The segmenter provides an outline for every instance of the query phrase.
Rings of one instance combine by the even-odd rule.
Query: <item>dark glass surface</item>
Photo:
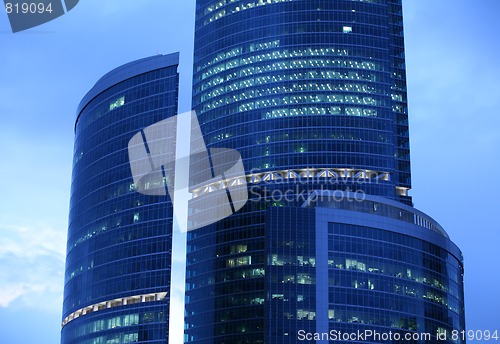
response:
[[[193,103],[208,147],[232,148],[240,152],[248,176],[277,171],[281,176],[289,171],[306,174],[300,178],[280,178],[248,183],[250,200],[243,209],[219,223],[188,233],[186,312],[186,342],[200,344],[227,344],[274,343],[279,337],[267,337],[275,324],[286,321],[275,317],[268,306],[271,301],[269,279],[284,273],[285,267],[269,267],[269,216],[267,209],[271,206],[288,207],[301,205],[313,190],[358,191],[412,205],[412,200],[406,193],[411,187],[409,140],[402,7],[400,0],[197,0],[194,54]],[[326,178],[308,176],[309,171],[327,171],[343,170],[351,177],[332,182]],[[371,180],[360,178],[363,173],[388,176]],[[296,217],[293,221],[308,227],[302,218]],[[287,191],[291,199],[279,198]],[[295,308],[287,312],[297,317]],[[297,337],[290,331],[290,339]],[[284,314],[281,308],[276,314]]]
[[[360,169],[390,173],[391,179],[384,187],[366,190],[368,193],[393,198],[411,205],[411,199],[396,191],[396,187],[407,189],[411,187],[410,177],[406,87],[404,68],[404,47],[401,6],[400,1],[384,0],[377,1],[325,0],[217,1],[198,0],[197,6],[194,64],[193,106],[197,113],[208,145],[239,149],[247,171],[269,171],[305,168],[337,168]]]
[[[63,326],[61,343],[67,344],[132,343],[165,343],[168,333],[172,231],[172,205],[168,197],[155,197],[142,195],[135,191],[130,169],[127,149],[129,140],[140,130],[159,121],[177,114],[178,80],[177,63],[166,63],[169,57],[159,56],[135,62],[119,68],[100,80],[82,102],[75,127],[75,140],[63,310],[63,319],[86,307],[96,305],[92,312],[79,316]],[[160,299],[148,295],[162,294]]]
[[[215,225],[188,234],[187,301],[187,341],[195,343],[264,343],[264,306],[254,299],[266,299],[267,291],[263,274],[265,263],[266,208],[271,205],[300,205],[304,200],[302,196],[290,200],[272,199],[271,195],[293,190],[291,194],[302,195],[318,189],[355,190],[394,199],[411,205],[411,198],[403,191],[411,187],[410,174],[402,13],[400,1],[385,0],[371,1],[323,0],[219,1],[197,0],[194,56],[193,103],[208,147],[223,147],[236,149],[241,153],[247,174],[275,171],[313,169],[342,169],[371,171],[388,174],[389,178],[371,183],[359,183],[357,178],[334,183],[318,178],[304,178],[299,182],[290,180],[280,183],[258,183],[250,186],[251,201],[239,212]],[[251,265],[227,266],[235,245],[246,245],[246,254],[252,258]],[[231,326],[225,324],[228,315],[232,318]]]
[[[314,209],[288,208],[270,208],[267,236],[267,249],[266,284],[268,292],[265,302],[266,316],[266,343],[281,344],[298,343],[299,332],[317,334],[317,323],[322,315],[318,314],[318,302],[328,303],[328,312],[326,333],[336,335],[340,333],[350,334],[363,333],[367,330],[381,334],[398,333],[403,337],[407,334],[432,334],[432,339],[404,340],[398,342],[411,343],[457,343],[450,340],[437,340],[436,334],[446,331],[449,335],[453,330],[464,331],[463,266],[461,260],[442,247],[419,238],[398,233],[396,227],[387,230],[343,223],[327,222],[328,258],[327,277],[323,278],[323,283],[327,284],[328,295],[326,299],[317,300],[317,286],[321,269],[317,264],[318,250],[316,238],[319,224]],[[365,342],[388,343],[394,342],[367,338]],[[355,341],[331,340],[336,343],[350,343]],[[333,210],[329,218],[334,222],[335,214]],[[306,343],[316,343],[312,340],[305,340]]]

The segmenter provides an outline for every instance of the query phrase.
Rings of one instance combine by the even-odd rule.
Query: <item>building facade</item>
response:
[[[365,172],[382,182],[365,185],[364,190],[368,193],[399,200],[411,205],[407,190],[411,187],[409,157],[409,149],[402,11],[400,0],[353,1],[349,0],[326,1],[322,0],[221,1],[197,0],[193,87],[193,107],[198,114],[207,145],[232,147],[239,150],[248,171],[280,171],[300,169],[333,169]]]
[[[409,141],[402,9],[401,0],[197,0],[194,55],[193,104],[208,148],[231,148],[240,152],[245,167],[250,199],[244,208],[223,221],[188,233],[185,342],[203,344],[297,343],[299,330],[310,332],[334,330],[345,331],[365,328],[383,330],[393,329],[402,333],[439,332],[464,329],[463,270],[461,253],[435,221],[412,208]],[[325,193],[326,202],[311,202],[311,196]],[[353,209],[346,200],[349,194],[359,205]],[[323,236],[321,250],[316,247],[318,232]],[[407,341],[417,343],[438,342],[434,339]]]
[[[130,139],[141,129],[177,114],[179,76],[177,70],[179,54],[153,56],[130,63],[113,70],[98,81],[82,100],[77,111],[67,250],[61,344],[166,343],[168,336],[173,208],[169,197],[146,196],[136,192],[130,169],[127,147]]]
[[[361,202],[353,192],[341,200],[331,191],[314,192],[302,207],[270,207],[267,214],[266,249],[266,292],[265,343],[284,344],[302,342],[311,343],[350,342],[377,343],[462,343],[451,339],[452,330],[464,330],[463,259],[460,251],[437,222],[414,208],[379,196],[366,196]]]

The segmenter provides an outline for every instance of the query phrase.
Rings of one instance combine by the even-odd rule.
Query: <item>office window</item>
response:
[[[352,33],[352,27],[350,26],[344,26],[343,28],[343,32],[346,33]]]

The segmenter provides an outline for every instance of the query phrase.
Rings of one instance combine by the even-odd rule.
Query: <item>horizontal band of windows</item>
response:
[[[355,255],[343,252],[334,254],[328,261],[329,268],[333,268],[339,270],[347,270],[359,272],[367,272],[375,274],[405,279],[436,288],[444,292],[449,292],[448,285],[448,280],[447,276],[434,271],[428,271],[423,269],[416,264],[410,263],[403,265],[399,259],[397,262],[389,259],[388,255],[377,258],[371,256]],[[423,259],[424,255],[416,250],[408,248],[398,248],[398,250],[404,250],[408,252],[412,251],[414,255],[415,260]],[[352,285],[356,288],[364,286],[356,284]],[[373,289],[368,284],[365,288]],[[377,245],[379,242],[373,242],[372,245]],[[283,257],[281,259],[276,261],[283,261]]]
[[[420,304],[425,301],[435,303],[439,307],[445,306],[449,310],[459,315],[460,304],[464,305],[457,297],[442,292],[418,285],[407,281],[389,280],[384,277],[370,278],[360,277],[353,281],[339,283],[339,280],[332,281],[336,287],[329,287],[330,299],[330,303],[352,305],[362,305],[368,307],[370,304],[379,309],[381,300],[389,298],[393,299],[405,300],[406,302],[400,304],[401,311],[408,311],[408,307],[415,307],[413,305]],[[364,300],[352,301],[353,295],[359,296],[366,295],[371,295],[370,301]],[[413,314],[417,311],[413,308],[409,311]]]
[[[164,260],[169,257],[168,246],[165,242],[170,239],[166,239],[163,235],[156,238],[147,238],[147,241],[139,239],[133,244],[123,245],[119,250],[115,248],[110,255],[102,252],[93,251],[95,259],[89,261],[78,256],[82,250],[72,251],[67,260],[72,269],[67,271],[65,275],[66,284],[79,282],[71,282],[72,279],[83,274],[89,275],[92,274],[94,283],[106,283],[104,281],[115,280],[123,275],[126,275],[131,278],[136,275],[147,272],[152,275],[160,275],[169,269],[168,263]],[[142,247],[147,245],[147,249]],[[140,245],[141,241],[145,244]],[[132,252],[135,254],[131,257]]]
[[[292,58],[318,56],[324,57],[328,56],[332,57],[337,56],[349,56],[354,55],[346,49],[320,48],[306,48],[291,50],[287,49],[283,50],[274,50],[260,54],[256,54],[235,58],[242,55],[266,49],[277,49],[280,45],[280,40],[261,43],[253,43],[245,47],[234,48],[224,53],[220,53],[217,57],[201,66],[197,67],[197,72],[206,71],[203,73],[210,73],[210,69],[205,71],[213,65],[216,65],[211,69],[219,70],[220,68],[229,69],[236,66],[247,65],[270,60],[280,60]],[[221,63],[221,62],[234,57],[234,59],[227,62]]]
[[[269,119],[292,116],[317,115],[340,115],[364,117],[378,117],[378,111],[374,109],[370,109],[357,107],[332,106],[326,107],[319,103],[315,106],[287,108],[281,108],[262,112],[261,119]],[[271,107],[280,107],[290,105],[295,105],[290,102],[290,97],[285,97],[282,99],[269,99],[252,101],[239,105],[226,104],[221,102],[207,106],[199,111],[200,115],[218,108],[225,106],[224,114],[233,114],[238,113]],[[359,105],[370,106],[367,104],[361,104]]]
[[[389,242],[401,246],[407,247],[427,254],[429,259],[424,260],[424,265],[437,263],[442,264],[446,262],[448,274],[452,279],[461,275],[458,271],[463,268],[462,263],[463,258],[454,255],[446,250],[438,249],[435,245],[421,239],[400,233],[392,232],[388,232],[384,230],[361,226],[336,223],[329,223],[329,234],[336,236],[334,239],[334,244],[340,240],[353,242],[352,239],[357,243],[363,242],[360,246],[352,243],[350,248],[345,250],[338,248],[333,249],[337,251],[344,251],[350,253],[356,253],[367,256],[373,256],[377,254],[365,252],[371,241],[377,249],[380,250],[380,242]],[[368,205],[359,211],[365,212],[370,208],[384,213],[390,217],[399,216],[399,210],[409,211],[410,209],[403,209],[404,207],[372,201],[367,201]],[[413,264],[422,267],[422,260]],[[401,260],[400,256],[393,259],[396,260]],[[387,252],[383,251],[381,255],[384,256]],[[410,213],[416,213],[419,212],[415,210]],[[458,279],[453,280],[458,284]],[[440,224],[435,223],[437,227]],[[430,268],[432,271],[436,268]],[[318,206],[326,206],[322,204]],[[406,253],[406,250],[401,252]],[[444,232],[442,234],[446,236]]]
[[[252,52],[274,48],[280,47],[280,40],[273,40],[275,41],[256,43],[252,43],[244,48],[240,47],[234,48],[228,51],[220,53],[214,58],[210,61],[207,62],[202,66],[197,67],[196,71],[198,72],[215,64],[221,63],[223,61],[227,59],[233,58],[242,54],[246,50]]]
[[[236,65],[242,66],[266,61],[275,60],[294,59],[302,57],[326,57],[335,58],[340,56],[345,58],[342,60],[354,59],[371,63],[386,63],[386,51],[381,52],[379,48],[373,47],[370,48],[366,47],[361,48],[355,45],[346,45],[341,49],[334,49],[327,45],[297,48],[289,47],[281,47],[280,39],[266,42],[254,42],[222,52],[216,51],[217,55],[206,62],[196,62],[195,80],[197,80],[210,68],[220,68],[233,67]]]
[[[258,85],[270,83],[280,83],[286,81],[291,81],[302,80],[310,82],[314,82],[320,80],[348,80],[369,82],[371,83],[383,81],[380,72],[355,70],[357,71],[339,71],[331,70],[325,71],[311,70],[309,71],[290,71],[287,73],[281,73],[259,71],[262,76],[247,78],[248,75],[239,74],[235,72],[217,76],[208,80],[201,84],[201,86],[195,85],[195,89],[207,90],[208,89],[236,79],[240,78],[242,82],[250,82],[254,79],[254,84]],[[195,97],[201,98],[200,94],[195,94]]]
[[[206,135],[213,135],[205,141],[208,144],[229,140],[236,143],[240,150],[244,147],[263,144],[290,143],[295,143],[305,141],[341,140],[370,142],[375,144],[386,143],[392,144],[392,139],[391,134],[381,130],[362,128],[344,128],[340,126],[332,127],[326,126],[314,131],[300,131],[288,129],[263,132],[258,129],[254,129],[254,131],[249,133],[235,135],[234,133],[237,128],[232,128],[222,133],[218,130],[208,133],[208,129]],[[400,147],[401,150],[405,149],[409,150],[409,146]],[[265,155],[271,155],[266,148]],[[409,144],[407,140],[404,144]]]
[[[406,317],[398,312],[392,312],[388,310],[384,311],[374,309],[370,311],[338,309],[330,309],[328,316],[329,320],[338,323],[342,322],[347,323],[367,324],[373,326],[385,326],[394,329],[402,329],[412,331],[417,331],[417,317]]]
[[[385,102],[369,97],[364,97],[352,95],[325,95],[321,94],[305,95],[282,96],[278,98],[266,98],[262,99],[260,95],[250,90],[250,92],[245,92],[235,96],[222,98],[218,100],[204,105],[200,112],[201,113],[235,103],[239,103],[246,100],[256,99],[239,105],[238,111],[247,111],[255,109],[276,106],[285,106],[301,104],[348,104],[368,106],[386,106]],[[359,109],[359,115],[371,116],[376,117],[376,110]],[[338,110],[331,114],[341,114],[341,110],[339,106]],[[347,107],[344,114],[350,114]],[[350,115],[356,115],[354,112]],[[269,118],[267,115],[265,118]]]
[[[232,14],[240,13],[240,12],[268,5],[287,2],[296,1],[294,0],[251,0],[247,1],[229,0],[219,0],[216,4],[209,6],[203,11],[204,15],[208,17],[203,21],[203,26],[207,25],[223,18]],[[352,0],[350,1],[378,4],[383,4],[382,0]],[[200,13],[196,15],[199,17]]]
[[[138,332],[131,333],[122,333],[109,335],[101,336],[94,338],[83,340],[79,340],[78,344],[120,344],[137,343],[139,336]]]
[[[211,15],[205,20],[203,25],[206,25],[218,20],[228,15],[236,13],[257,7],[278,3],[294,1],[295,0],[259,0],[247,1],[241,2],[237,0],[221,0],[215,4],[206,8],[205,11],[205,15]],[[218,10],[229,5],[234,3],[236,4],[227,9]]]
[[[158,293],[139,295],[116,299],[108,301],[105,301],[88,306],[80,309],[72,313],[65,318],[62,323],[62,327],[66,326],[70,322],[82,316],[100,311],[105,310],[112,308],[124,306],[139,303],[143,303],[161,301],[167,296],[167,292],[161,292],[163,293]]]
[[[221,274],[216,281],[214,277],[203,278],[197,279],[199,280],[195,282],[191,282],[186,283],[186,290],[187,292],[191,290],[205,287],[209,285],[220,284],[227,283],[233,281],[240,281],[243,279],[257,279],[265,277],[265,268],[254,268],[252,269],[227,269],[222,271]]]
[[[318,82],[318,80],[310,81],[305,81],[288,85],[284,85],[276,80],[281,76],[271,76],[245,79],[241,81],[232,83],[226,86],[218,87],[214,89],[196,96],[203,102],[207,101],[211,99],[241,90],[245,90],[243,94],[253,92],[259,96],[282,94],[296,92],[309,92],[313,91],[334,92],[339,92],[339,95],[345,95],[345,92],[365,94],[372,94],[386,96],[386,91],[376,87],[371,83],[332,83],[331,81],[323,82]],[[392,93],[391,96],[393,101],[403,102],[403,94]]]
[[[278,86],[270,88],[261,88],[247,89],[240,93],[236,94],[231,91],[226,92],[222,91],[210,96],[206,96],[202,101],[209,100],[214,97],[225,96],[210,103],[204,103],[203,110],[209,110],[213,108],[246,100],[257,99],[256,101],[269,102],[273,100],[278,101],[277,98],[269,98],[263,99],[261,98],[272,96],[280,96],[281,103],[285,105],[307,103],[327,103],[350,104],[373,106],[388,106],[389,101],[388,97],[382,94],[374,97],[370,96],[353,94],[353,92],[362,93],[371,93],[368,87],[364,88],[354,86],[350,89],[328,85],[309,84],[308,89],[300,89],[299,85],[294,85],[291,87]],[[394,111],[402,112],[406,110],[406,103],[392,106]],[[339,93],[331,93],[335,91]],[[234,95],[227,95],[231,93]]]
[[[246,183],[256,184],[282,180],[299,180],[303,178],[311,179],[316,178],[332,178],[357,180],[362,179],[373,179],[379,181],[390,181],[390,173],[386,172],[382,172],[365,170],[358,170],[348,169],[333,168],[329,169],[313,169],[289,170],[265,172],[249,174],[244,177],[238,177],[215,182],[210,184],[196,187],[191,191],[194,199],[202,195],[213,192],[217,190],[226,189],[230,186],[242,185]]]
[[[373,326],[385,326],[394,331],[394,329],[399,329],[413,331],[417,331],[417,317],[407,317],[404,313],[396,312],[391,310],[373,309],[368,309],[359,307],[337,306],[335,308],[329,310],[329,318],[331,326],[341,326],[340,323],[359,324],[363,324]],[[428,322],[430,319],[439,321],[443,324],[449,324],[451,318],[458,319],[457,316],[448,315],[448,312],[431,311],[431,308],[425,307],[428,313],[425,318]]]
[[[71,223],[69,229],[70,238],[67,245],[68,254],[77,246],[97,235],[112,231],[118,228],[129,229],[131,233],[136,231],[139,226],[133,226],[140,222],[140,227],[144,228],[143,235],[150,237],[165,236],[167,233],[156,230],[163,227],[159,223],[165,224],[165,220],[170,221],[173,217],[164,212],[160,205],[146,209],[142,208],[140,212],[130,212],[129,210],[119,211],[119,213],[113,213],[114,208],[105,206],[101,204],[94,207],[99,208],[107,208],[104,210],[109,211],[109,215],[100,216],[90,219],[84,219],[77,217],[71,217]],[[115,245],[127,241],[144,240],[146,237],[141,237],[137,234],[130,234],[130,237],[124,238],[122,235],[116,238]],[[87,233],[82,236],[82,232]],[[74,223],[73,219],[78,222]],[[121,237],[122,241],[118,241]]]
[[[165,334],[168,334],[168,321],[164,306],[163,306],[146,307],[141,309],[140,311],[131,309],[127,311],[113,313],[108,317],[103,317],[97,320],[89,321],[83,321],[70,328],[66,327],[62,332],[63,343],[94,344],[115,344],[136,343],[147,334],[149,339],[148,343],[159,343],[164,342]]]
[[[303,107],[305,108],[282,109],[278,109],[266,112],[262,117],[264,119],[270,119],[284,117],[294,116],[315,115],[341,115],[363,117],[377,117],[377,111],[371,109],[351,108],[331,107],[327,108],[323,107]],[[246,106],[248,107],[244,107],[239,111],[247,111],[252,110],[251,105]]]
[[[415,314],[417,305],[417,302],[408,300],[401,304],[401,295],[414,298],[422,289],[408,287],[404,288],[400,285],[394,284],[389,281],[382,280],[378,282],[381,287],[388,290],[387,292],[378,292],[374,284],[369,279],[365,286],[362,286],[355,281],[353,283],[355,288],[331,288],[329,299],[330,303],[338,307],[340,306],[353,307],[360,306],[365,310],[372,309],[381,310],[385,309],[394,312],[410,314]],[[276,304],[283,302],[289,302],[293,297],[283,294],[272,294],[272,302]],[[420,299],[433,301],[438,304],[445,305],[441,301],[433,300],[433,293],[428,291]],[[456,307],[447,307],[453,312],[458,315],[458,302],[455,298]],[[274,281],[278,286],[284,282]],[[406,293],[402,293],[402,289],[406,289]],[[290,318],[284,313],[285,318]],[[392,306],[386,308],[392,302]],[[359,291],[358,287],[364,289]],[[305,296],[300,295],[301,299]]]
[[[197,77],[197,81],[206,79],[214,76],[223,72],[230,71],[238,67],[240,75],[251,75],[268,71],[290,70],[310,68],[339,68],[354,69],[374,71],[385,71],[384,65],[369,61],[360,61],[341,59],[314,59],[310,58],[306,59],[293,59],[287,60],[279,57],[279,61],[266,64],[254,65],[259,61],[253,62],[251,57],[245,59],[230,61],[225,64],[221,64],[210,69]],[[278,57],[272,58],[272,54],[268,53],[270,59],[278,59]],[[241,68],[242,66],[246,66],[251,64],[251,67]]]

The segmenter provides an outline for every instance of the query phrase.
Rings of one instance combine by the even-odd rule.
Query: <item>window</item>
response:
[[[240,257],[229,259],[227,260],[226,267],[233,267],[238,266],[251,265],[251,256],[243,256],[245,257]]]
[[[109,109],[110,111],[122,106],[125,104],[125,97],[123,96],[117,99],[113,102],[110,105]]]
[[[343,33],[352,33],[352,27],[350,26],[344,26],[343,29]]]
[[[307,310],[298,309],[297,312],[297,320],[315,320],[316,316],[316,312]]]
[[[248,249],[247,245],[238,245],[236,246],[231,246],[231,248],[230,253],[233,254],[238,253],[242,253],[247,252],[247,248]]]

